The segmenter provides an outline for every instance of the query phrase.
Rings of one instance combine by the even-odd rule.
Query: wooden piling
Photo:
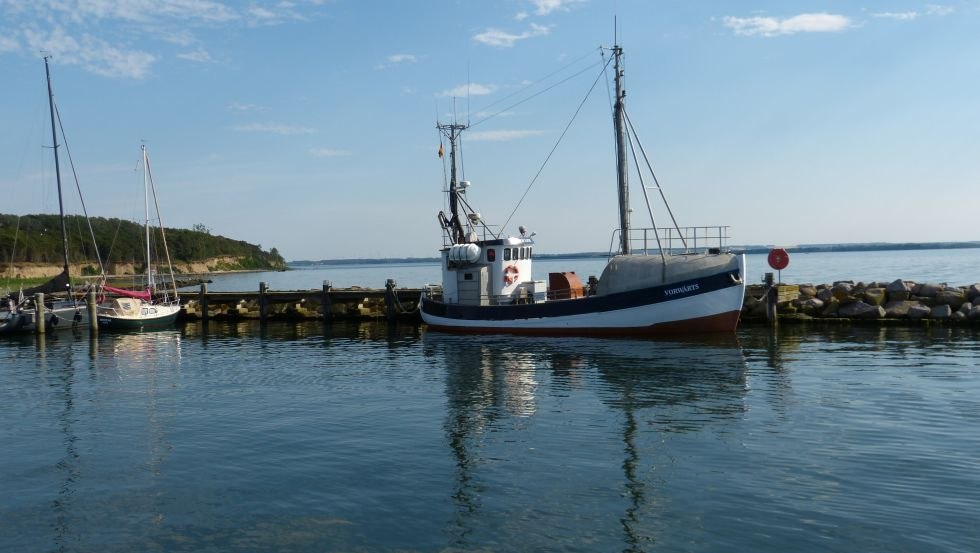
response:
[[[332,318],[331,304],[330,295],[331,285],[330,281],[324,280],[322,284],[321,303],[322,313],[324,321],[330,321]]]
[[[265,282],[259,282],[259,295],[258,299],[259,319],[262,324],[266,323],[266,309],[267,299],[266,295],[268,290],[268,284]]]
[[[39,292],[35,294],[35,329],[37,334],[45,334],[45,316],[44,293]]]
[[[86,302],[89,316],[90,334],[98,334],[98,318],[96,296],[96,291],[94,286],[89,289]]]
[[[209,317],[208,288],[207,283],[205,282],[200,284],[199,303],[201,321],[207,322]]]
[[[384,298],[386,310],[387,321],[390,325],[396,323],[397,313],[397,299],[395,295],[395,291],[396,283],[394,279],[387,279],[385,286],[385,294]]]
[[[765,283],[767,286],[765,298],[766,304],[766,315],[768,323],[772,327],[778,327],[778,315],[777,311],[778,297],[778,290],[774,284],[773,273],[768,271],[765,275]]]

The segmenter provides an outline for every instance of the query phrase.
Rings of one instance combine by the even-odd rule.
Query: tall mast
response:
[[[63,202],[57,137],[53,96],[48,60],[50,56],[44,56],[45,68],[49,100],[49,105],[55,165],[61,227],[63,246],[63,255],[64,261],[63,270],[69,282],[68,286],[70,291],[69,262],[68,259],[68,242]]]
[[[152,275],[150,251],[150,236],[148,198],[149,200],[148,177],[148,173],[147,154],[145,144],[141,144],[142,158],[144,169],[143,180],[144,190],[145,225],[146,259],[147,286],[151,293],[155,292],[155,287]]]
[[[459,190],[457,178],[457,166],[456,162],[457,140],[461,132],[467,128],[467,125],[455,123],[449,124],[437,124],[437,128],[450,140],[450,163],[451,167],[449,191],[449,204],[451,216],[452,240],[454,244],[464,243],[464,233],[461,220],[459,216]]]
[[[627,177],[627,163],[626,142],[624,118],[624,108],[625,91],[623,85],[623,72],[621,65],[622,48],[617,45],[613,45],[616,97],[614,115],[614,119],[616,138],[617,162],[618,191],[621,237],[621,254],[630,255],[629,231],[630,227],[629,214],[629,193]]]

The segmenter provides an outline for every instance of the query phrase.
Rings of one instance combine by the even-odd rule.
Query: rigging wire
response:
[[[632,134],[636,137],[639,148],[649,171],[652,176],[657,189],[659,192],[673,224],[679,235],[686,250],[688,248],[687,243],[673,214],[662,187],[661,187],[650,162],[642,145],[630,118],[624,107],[624,116]]]
[[[634,137],[638,144],[639,140],[634,134],[627,134],[627,138],[635,166],[647,209],[650,217],[659,251],[665,264],[666,258],[651,205],[644,181],[642,172],[639,165],[639,159],[636,153],[634,145]],[[625,116],[625,108],[624,113]]]
[[[555,75],[560,73],[568,68],[593,54],[591,48],[588,52],[556,70],[535,81],[528,84],[513,92],[498,99],[483,107],[483,110],[487,110],[492,107],[521,93],[539,84]],[[506,109],[484,119],[477,122],[478,123],[508,110]],[[586,68],[594,66],[594,62]]]
[[[105,271],[94,233],[81,190],[77,174],[70,151],[66,135],[64,131],[59,109],[55,103],[55,112],[65,149],[70,165],[81,205],[92,241],[99,266],[100,274],[104,277]]]
[[[590,65],[562,80],[557,82],[552,85],[533,94],[507,107],[471,124],[470,127],[474,127],[531,100],[576,77],[595,67],[598,63],[590,64]]]
[[[567,132],[598,83],[600,79],[604,74],[609,61],[606,62],[602,69],[596,77],[591,86],[562,132],[551,150],[510,214],[504,223],[501,227],[501,234],[505,230],[510,221],[533,186],[563,139]]]

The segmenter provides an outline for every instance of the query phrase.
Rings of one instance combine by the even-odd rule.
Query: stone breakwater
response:
[[[980,324],[980,283],[963,286],[950,286],[946,284],[920,283],[898,279],[890,283],[841,281],[830,284],[777,285],[777,311],[781,319],[850,319],[865,320],[888,319],[915,321],[928,320]],[[752,285],[747,288],[743,311],[744,320],[762,320],[766,318],[766,285]]]

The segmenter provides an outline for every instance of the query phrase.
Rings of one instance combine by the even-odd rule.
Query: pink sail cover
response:
[[[152,296],[150,290],[148,289],[141,291],[135,291],[116,288],[108,286],[103,286],[104,292],[115,294],[117,295],[139,299],[146,301],[151,301]]]

